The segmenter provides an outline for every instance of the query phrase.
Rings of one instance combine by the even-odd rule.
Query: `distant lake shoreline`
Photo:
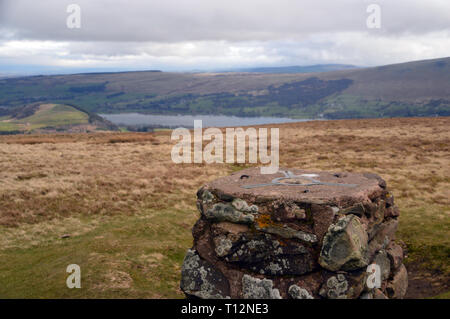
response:
[[[292,123],[297,122],[315,121],[317,119],[296,119],[280,117],[243,117],[220,115],[158,115],[135,113],[118,113],[114,114],[97,114],[105,119],[119,126],[142,126],[157,127],[174,128],[179,127],[192,128],[194,124],[194,120],[202,120],[203,127],[227,127],[246,126],[270,124]]]

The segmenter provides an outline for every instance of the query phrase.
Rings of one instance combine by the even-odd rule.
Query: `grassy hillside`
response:
[[[84,124],[88,123],[89,116],[87,114],[67,105],[49,104],[41,104],[36,109],[34,113],[25,117],[20,117],[5,116],[0,119],[0,131],[30,131],[42,128],[50,127],[55,128],[62,126]]]
[[[116,133],[1,136],[0,141],[0,298],[183,298],[179,289],[180,269],[185,252],[192,244],[191,229],[198,216],[195,200],[197,189],[204,183],[245,167],[245,165],[217,164],[174,164],[170,158],[171,149],[170,132],[163,131],[155,133]],[[450,207],[450,118],[416,118],[406,119],[319,121],[280,125],[280,165],[313,170],[371,172],[381,175],[387,182],[401,213],[397,241],[405,244],[407,255],[406,261],[411,287],[408,297],[448,296],[450,277],[449,251]],[[73,263],[81,266],[81,289],[67,289],[66,284],[66,266]]]
[[[450,116],[450,58],[433,60],[421,61],[372,68],[354,69],[320,73],[302,74],[226,73],[207,74],[148,72],[136,72],[102,73],[14,78],[0,80],[0,116],[12,108],[38,102],[67,104],[76,105],[90,112],[99,113],[136,112],[159,114],[220,114],[244,116],[285,116],[301,118],[321,117],[330,118],[394,117],[401,116]]]
[[[20,107],[12,109],[9,115],[0,117],[0,133],[26,132],[30,132],[38,130],[64,130],[73,129],[85,125],[85,126],[90,125],[91,129],[95,129],[93,117],[99,121],[103,121],[98,119],[93,115],[91,115],[73,106],[58,104],[39,104],[35,103],[24,107]]]

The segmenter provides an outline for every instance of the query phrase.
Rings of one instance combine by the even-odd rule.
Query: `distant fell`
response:
[[[339,64],[316,64],[318,65],[300,66],[292,66],[270,67],[266,67],[244,68],[227,71],[228,72],[237,72],[260,73],[277,73],[281,74],[304,73],[313,73],[334,71],[352,69],[359,68],[353,65]]]
[[[115,113],[134,112],[152,114],[216,114],[243,116],[269,116],[299,118],[321,118],[330,119],[429,116],[450,116],[450,57],[437,59],[418,61],[367,68],[350,68],[325,72],[308,73],[242,72],[210,73],[177,73],[148,71],[136,72],[100,73],[27,77],[0,79],[0,116],[7,114],[13,109],[35,103],[50,103],[77,106],[91,114],[100,113]]]

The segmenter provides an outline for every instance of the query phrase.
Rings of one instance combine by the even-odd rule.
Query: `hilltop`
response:
[[[450,57],[432,60],[418,61],[377,67],[349,69],[328,72],[308,73],[266,73],[238,72],[216,73],[173,73],[149,71],[40,76],[0,79],[0,113],[31,103],[55,103],[76,105],[89,112],[102,113],[137,112],[155,114],[219,114],[245,116],[280,116],[298,118],[326,118],[330,119],[391,117],[408,116],[450,116]]]

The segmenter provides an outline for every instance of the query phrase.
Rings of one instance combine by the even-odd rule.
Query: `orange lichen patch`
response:
[[[277,225],[271,218],[270,214],[260,214],[256,217],[255,221],[259,228],[265,228],[271,226],[277,226]]]

